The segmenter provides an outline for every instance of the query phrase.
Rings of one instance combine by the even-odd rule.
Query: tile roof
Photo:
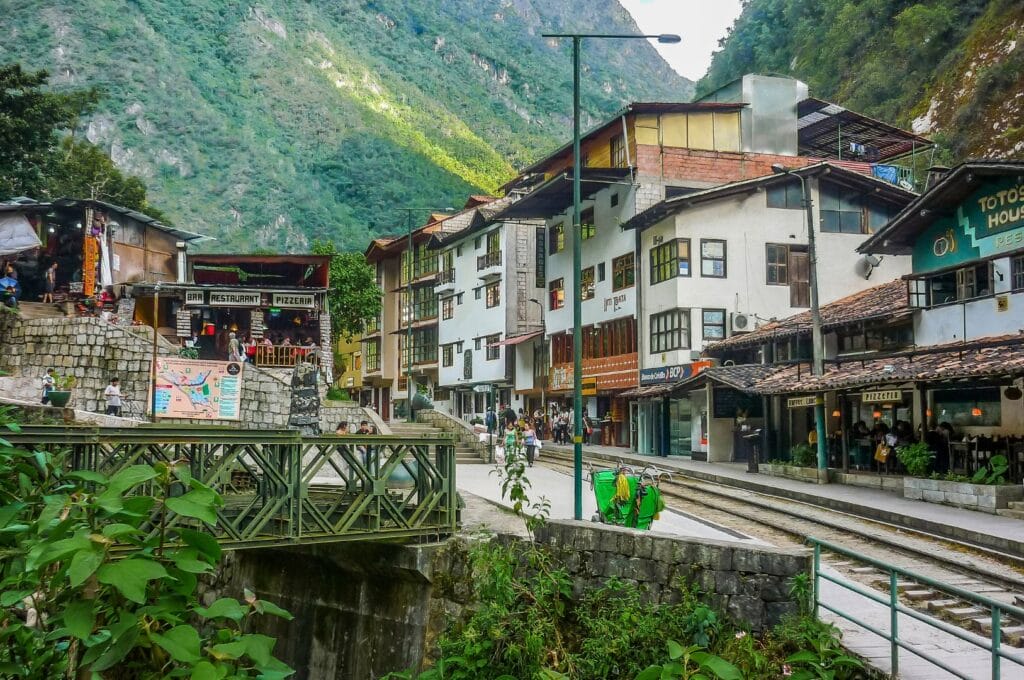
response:
[[[965,343],[955,343],[919,348],[880,358],[859,360],[853,358],[841,360],[838,364],[827,362],[823,376],[813,376],[808,363],[780,367],[756,382],[756,391],[766,394],[804,393],[837,389],[914,382],[940,382],[1024,375],[1024,334],[987,337]]]
[[[663,396],[682,388],[693,388],[707,380],[715,382],[747,392],[753,391],[756,383],[759,379],[775,371],[777,367],[758,364],[747,364],[745,365],[717,366],[710,367],[682,381],[637,387],[620,394],[619,397],[631,397],[638,398]]]
[[[913,311],[909,304],[906,282],[901,279],[863,290],[820,307],[823,331],[866,320],[896,319],[911,316]],[[792,316],[765,324],[750,333],[738,334],[708,346],[704,351],[712,353],[763,344],[775,339],[811,332],[811,311],[804,311]]]

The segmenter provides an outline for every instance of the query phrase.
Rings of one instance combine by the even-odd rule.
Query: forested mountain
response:
[[[940,145],[937,159],[949,162],[967,156],[1020,156],[1024,151],[1024,1],[1008,0],[745,0],[743,10],[697,88],[700,93],[748,72],[790,74],[809,83],[812,93],[889,122],[932,135]]]
[[[617,0],[266,0],[257,4],[235,0],[131,0],[5,0],[0,18],[0,61],[50,70],[55,88],[100,87],[104,93],[97,112],[82,122],[79,132],[109,152],[119,167],[144,179],[151,199],[176,225],[216,236],[218,250],[305,249],[313,239],[330,238],[344,248],[364,248],[368,235],[395,231],[406,219],[394,207],[460,205],[467,194],[493,191],[521,165],[566,141],[570,126],[571,68],[569,45],[540,37],[542,31],[566,29],[632,33],[638,29]],[[613,113],[630,100],[689,99],[693,85],[673,72],[646,41],[593,41],[584,45],[584,109],[590,121]]]

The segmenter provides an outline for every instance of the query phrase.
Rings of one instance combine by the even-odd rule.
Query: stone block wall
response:
[[[797,605],[789,596],[790,581],[797,573],[811,574],[812,559],[810,550],[797,550],[646,532],[590,522],[551,520],[536,532],[536,541],[549,549],[573,577],[575,595],[600,586],[613,577],[644,586],[650,602],[675,602],[680,596],[680,588],[692,583],[699,587],[707,604],[727,614],[733,621],[754,631],[762,631],[780,622],[784,615],[797,612]]]
[[[6,315],[0,318],[0,344],[5,349],[0,354],[0,368],[22,381],[21,391],[41,393],[41,379],[48,367],[54,367],[60,375],[73,375],[78,381],[69,407],[96,413],[105,409],[103,391],[112,376],[119,377],[125,399],[134,405],[136,415],[141,415],[149,396],[152,335],[148,327],[119,327],[95,317],[23,320]],[[169,419],[160,421],[165,423],[226,425],[250,429],[287,428],[290,404],[290,384],[251,365],[244,368],[241,416],[239,421]],[[159,356],[175,356],[177,349],[160,340],[156,349]]]
[[[1024,488],[1020,484],[999,486],[975,484],[909,477],[903,477],[903,494],[905,498],[953,506],[993,514],[999,509],[1009,508],[1009,502],[1024,501]]]

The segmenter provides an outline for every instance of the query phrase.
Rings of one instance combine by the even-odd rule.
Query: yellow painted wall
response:
[[[361,344],[358,338],[347,340],[341,337],[337,342],[334,349],[335,359],[335,369],[338,374],[336,384],[339,388],[346,389],[358,388],[362,386],[361,363]]]
[[[730,152],[739,152],[741,148],[739,112],[694,112],[690,113],[643,114],[635,117],[635,142],[642,145],[656,145],[668,147]]]

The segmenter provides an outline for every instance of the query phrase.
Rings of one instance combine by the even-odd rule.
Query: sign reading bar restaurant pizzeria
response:
[[[257,292],[214,291],[210,291],[209,306],[224,306],[235,307],[258,306],[261,304],[261,294]]]
[[[811,407],[815,406],[816,400],[816,396],[808,396],[804,397],[795,397],[787,399],[787,404],[788,408],[792,408]]]
[[[291,308],[303,308],[312,309],[314,306],[314,296],[311,294],[289,293],[272,293],[272,304],[274,307]]]
[[[902,402],[902,390],[882,390],[880,391],[871,391],[861,393],[861,399],[862,403],[881,403]]]
[[[205,293],[201,290],[187,290],[185,293],[185,305],[205,305]]]

